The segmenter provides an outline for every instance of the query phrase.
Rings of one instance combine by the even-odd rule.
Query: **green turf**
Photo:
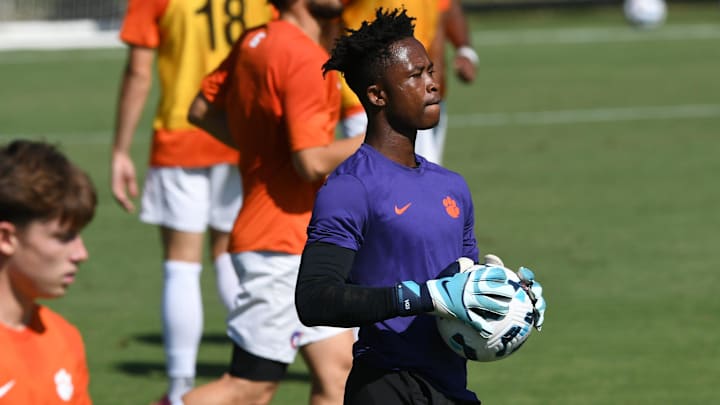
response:
[[[718,174],[720,170],[720,5],[671,5],[668,23],[657,31],[638,31],[627,27],[616,9],[556,12],[484,13],[470,17],[481,62],[477,84],[468,87],[450,80],[449,98],[450,126],[445,158],[448,167],[465,175],[475,197],[478,241],[483,252],[497,252],[511,266],[528,265],[535,269],[545,286],[548,308],[545,331],[533,334],[525,347],[512,358],[492,364],[471,364],[469,384],[487,404],[713,404],[720,370],[719,327],[720,302],[714,294],[720,257],[717,244],[720,221]],[[92,377],[91,390],[97,404],[142,404],[158,397],[165,388],[159,321],[160,265],[158,232],[119,210],[109,196],[108,159],[116,92],[124,54],[121,50],[0,53],[0,141],[19,135],[56,141],[95,179],[101,196],[98,216],[84,234],[91,256],[67,298],[49,303],[78,325],[85,335]],[[203,275],[206,332],[199,358],[199,381],[206,382],[222,373],[229,357],[222,311],[214,291],[210,264]],[[282,386],[273,404],[304,404],[308,391],[308,375],[299,360]],[[135,158],[142,171],[147,157],[149,110],[134,145]],[[577,35],[610,31],[609,39],[582,42]],[[669,107],[668,113],[655,113],[644,119],[621,114]],[[560,110],[567,122],[542,121]],[[583,119],[585,113],[601,111],[611,116]],[[570,41],[542,40],[558,33]],[[676,116],[678,105],[691,109]]]

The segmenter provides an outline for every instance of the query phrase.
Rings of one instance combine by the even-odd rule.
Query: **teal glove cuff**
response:
[[[413,281],[403,281],[395,286],[397,308],[400,316],[410,316],[430,312],[434,310],[434,306],[427,287],[425,284],[419,284]]]

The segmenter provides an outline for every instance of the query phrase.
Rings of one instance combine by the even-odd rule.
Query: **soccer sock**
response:
[[[235,299],[239,291],[239,281],[230,257],[229,253],[225,253],[218,256],[214,262],[216,274],[216,284],[220,300],[227,310],[229,312],[235,305]]]
[[[196,361],[198,349],[202,334],[203,322],[203,314],[200,282],[201,264],[175,261],[165,261],[164,266],[164,287],[162,303],[162,315],[167,373],[171,380],[168,396],[174,396],[179,398],[192,387],[196,371]]]
[[[170,405],[184,405],[182,400],[182,396],[186,393],[191,390],[194,384],[194,378],[170,378],[168,391],[167,396]]]

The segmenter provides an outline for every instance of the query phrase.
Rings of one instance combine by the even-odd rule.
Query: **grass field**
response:
[[[445,163],[466,177],[475,196],[478,241],[482,251],[498,253],[512,267],[529,265],[544,283],[548,306],[546,325],[515,357],[496,363],[470,365],[470,385],[487,404],[704,404],[716,402],[720,360],[720,301],[715,294],[720,264],[720,30],[720,6],[716,2],[703,5],[670,5],[668,22],[658,30],[637,31],[624,24],[619,8],[550,12],[535,11],[471,15],[473,38],[481,58],[478,82],[468,87],[451,80],[449,95],[450,126]],[[0,142],[21,136],[54,140],[94,177],[101,197],[97,217],[84,234],[91,256],[67,298],[47,303],[62,312],[84,332],[92,375],[91,390],[96,404],[145,404],[163,393],[165,385],[159,311],[161,275],[159,241],[155,229],[122,212],[111,199],[108,182],[109,149],[116,93],[124,52],[120,50],[0,53]],[[210,264],[203,275],[206,332],[199,358],[199,382],[207,381],[223,373],[229,357],[222,311],[214,291]],[[273,404],[303,404],[308,392],[308,377],[302,362],[297,361]],[[147,157],[150,110],[146,113],[133,150],[140,168]]]

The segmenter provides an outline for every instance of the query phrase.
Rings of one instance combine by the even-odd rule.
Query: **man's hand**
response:
[[[544,314],[546,307],[546,302],[542,294],[543,290],[539,282],[535,281],[535,276],[532,270],[521,266],[517,273],[523,287],[534,305],[534,326],[539,331],[541,330],[544,320]],[[503,261],[497,256],[490,254],[484,256],[484,263],[489,266],[492,265],[501,267],[505,267]]]
[[[458,318],[474,327],[482,336],[487,337],[493,332],[492,328],[480,313],[483,311],[488,312],[501,316],[507,314],[510,300],[514,294],[514,289],[507,281],[506,273],[501,267],[481,265],[474,265],[470,259],[461,258],[443,271],[440,277],[426,283],[435,308],[434,314],[440,316]]]
[[[454,67],[458,78],[465,83],[472,83],[475,79],[477,66],[479,62],[479,58],[474,49],[468,46],[464,46],[457,49],[454,61]]]
[[[137,197],[138,190],[135,167],[133,162],[128,154],[119,152],[114,152],[112,157],[111,168],[111,185],[113,196],[118,204],[128,212],[134,212],[135,207],[131,199]]]

